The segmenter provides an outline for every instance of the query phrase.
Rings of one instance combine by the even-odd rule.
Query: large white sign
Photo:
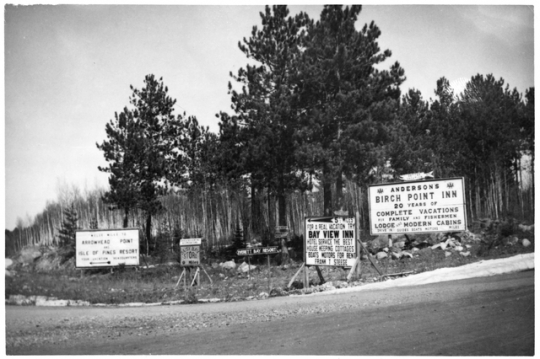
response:
[[[413,182],[389,183],[369,186],[368,191],[370,222],[370,235],[442,232],[466,231],[466,205],[464,193],[464,178],[450,178],[446,179],[427,180]]]
[[[333,266],[350,267],[354,264],[357,252],[355,230],[355,218],[330,217],[314,217],[305,219],[305,265],[320,265]]]
[[[113,229],[111,230],[88,230],[76,232],[76,268],[104,267],[113,267],[122,264],[129,266],[139,266],[139,229]]]

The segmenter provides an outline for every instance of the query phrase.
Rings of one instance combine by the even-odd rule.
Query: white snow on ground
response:
[[[313,295],[320,295],[340,293],[353,292],[369,289],[381,289],[405,286],[420,285],[438,282],[457,280],[478,277],[490,276],[507,273],[522,271],[530,269],[534,269],[534,252],[507,258],[481,261],[458,267],[450,268],[442,268],[402,278],[355,287],[344,288],[315,293]]]

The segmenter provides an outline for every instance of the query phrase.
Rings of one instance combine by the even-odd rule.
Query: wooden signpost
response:
[[[187,287],[187,279],[186,268],[189,272],[191,278],[191,271],[192,267],[196,267],[196,271],[193,275],[190,287],[196,282],[200,285],[200,270],[201,268],[208,278],[211,284],[213,284],[211,277],[207,273],[201,263],[200,257],[202,238],[191,238],[189,239],[180,239],[180,263],[183,268],[182,272],[175,287],[177,287],[182,279],[184,279],[184,291]]]
[[[270,293],[271,283],[270,258],[270,255],[275,254],[281,253],[281,249],[277,246],[273,246],[269,247],[251,247],[237,250],[237,256],[248,256],[248,277],[250,274],[250,256],[257,255],[267,255],[268,272],[268,283],[269,291]]]

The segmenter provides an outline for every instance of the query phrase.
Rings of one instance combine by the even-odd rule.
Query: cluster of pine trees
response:
[[[469,80],[463,93],[456,95],[444,77],[437,81],[434,100],[427,101],[414,89],[402,96],[400,86],[405,80],[405,73],[398,62],[382,69],[392,51],[379,49],[377,40],[382,31],[372,22],[356,29],[361,6],[325,6],[318,21],[311,20],[305,13],[290,15],[287,6],[267,6],[261,17],[262,25],[254,27],[250,37],[239,42],[239,48],[251,62],[230,76],[229,91],[233,113],[219,112],[219,134],[199,124],[194,116],[174,115],[175,100],[170,98],[163,80],[151,75],[146,76],[143,89],[132,88],[129,104],[106,125],[107,139],[98,145],[109,165],[98,169],[109,174],[109,188],[74,197],[67,203],[51,203],[29,226],[17,228],[6,243],[7,253],[27,244],[52,243],[64,220],[64,208],[74,208],[79,215],[79,228],[140,227],[143,231],[143,252],[150,254],[160,248],[172,249],[181,237],[205,237],[211,245],[230,243],[239,224],[246,237],[272,240],[276,226],[288,226],[292,234],[301,235],[304,216],[331,215],[338,210],[360,213],[363,227],[368,225],[366,191],[369,184],[391,180],[401,174],[432,170],[436,178],[465,176],[469,221],[480,218],[531,217],[534,209],[534,179],[524,180],[521,160],[528,155],[530,166],[528,173],[534,174],[534,88],[528,89],[524,96],[491,75],[476,75]]]

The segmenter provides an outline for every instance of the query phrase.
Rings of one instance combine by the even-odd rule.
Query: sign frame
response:
[[[130,227],[128,228],[100,229],[92,229],[76,230],[75,245],[75,268],[78,269],[111,268],[115,268],[123,265],[127,268],[136,267],[140,266],[140,239],[139,237],[140,229],[135,227]],[[137,235],[131,239],[135,242],[128,248],[131,250],[136,248],[137,254],[136,264],[131,261],[126,262],[118,261],[101,262],[102,265],[93,265],[87,266],[79,264],[80,260],[79,259],[82,254],[82,242],[79,246],[78,242],[85,239],[77,235],[80,233],[113,232],[125,232],[127,231],[133,232]],[[104,245],[97,250],[102,250],[109,249],[108,247],[112,245],[120,245],[116,243],[99,243]],[[106,240],[114,239],[118,235],[111,236],[107,235],[107,237],[113,237]],[[111,256],[116,254],[103,254],[103,256]],[[121,239],[120,237],[115,239]],[[119,247],[115,247],[116,250]]]
[[[201,256],[202,238],[188,238],[186,239],[181,239],[179,245],[180,252],[179,255],[180,263],[182,267],[197,267],[201,266]],[[196,263],[184,263],[182,259],[182,255],[184,252],[188,253],[189,252],[197,252]],[[191,248],[191,251],[187,251],[183,251],[183,248]],[[198,250],[194,250],[195,247]]]
[[[465,187],[465,177],[451,177],[449,178],[438,178],[410,181],[402,181],[368,185],[368,210],[370,226],[370,235],[374,236],[385,235],[416,234],[441,233],[458,232],[467,231],[467,201]],[[374,231],[376,223],[372,215],[373,211],[377,211],[371,202],[372,196],[372,191],[376,190],[378,191],[386,187],[395,186],[400,188],[404,187],[413,188],[417,186],[432,185],[436,182],[443,183],[450,181],[461,181],[461,200],[457,203],[446,206],[460,207],[461,213],[458,210],[458,213],[463,215],[463,218],[462,229],[444,227],[450,225],[437,225],[437,229],[433,230],[426,230],[418,231],[405,229],[393,231]],[[395,209],[397,211],[403,210],[404,211],[411,209],[406,207]],[[421,209],[431,209],[434,207],[425,206]],[[430,197],[426,201],[432,203]],[[399,217],[398,212],[396,212],[396,217]],[[401,192],[401,194],[408,193],[406,192]],[[392,211],[392,209],[387,209],[388,211]],[[423,227],[419,225],[416,228]],[[425,213],[427,214],[431,215],[431,213]],[[427,228],[433,228],[433,226]],[[443,226],[440,230],[440,226]],[[422,193],[426,192],[418,192]]]
[[[304,219],[304,262],[306,266],[316,266],[339,267],[349,268],[354,266],[354,262],[358,256],[358,242],[357,244],[358,235],[356,225],[357,225],[355,217],[327,216],[309,216]],[[352,253],[352,258],[345,258],[347,263],[341,264],[312,263],[307,262],[311,260],[308,257],[308,237],[308,223],[310,222],[339,224],[344,223],[348,224],[349,228],[341,229],[336,229],[340,231],[346,230],[353,231],[351,238],[337,238],[351,240],[351,244],[340,244],[340,246],[353,246],[353,251],[345,251],[342,253]],[[328,252],[334,253],[343,252],[334,250]],[[329,231],[335,232],[337,230],[329,228]],[[321,252],[318,247],[317,253]],[[333,262],[335,263],[335,257]],[[350,263],[348,263],[350,259]]]

